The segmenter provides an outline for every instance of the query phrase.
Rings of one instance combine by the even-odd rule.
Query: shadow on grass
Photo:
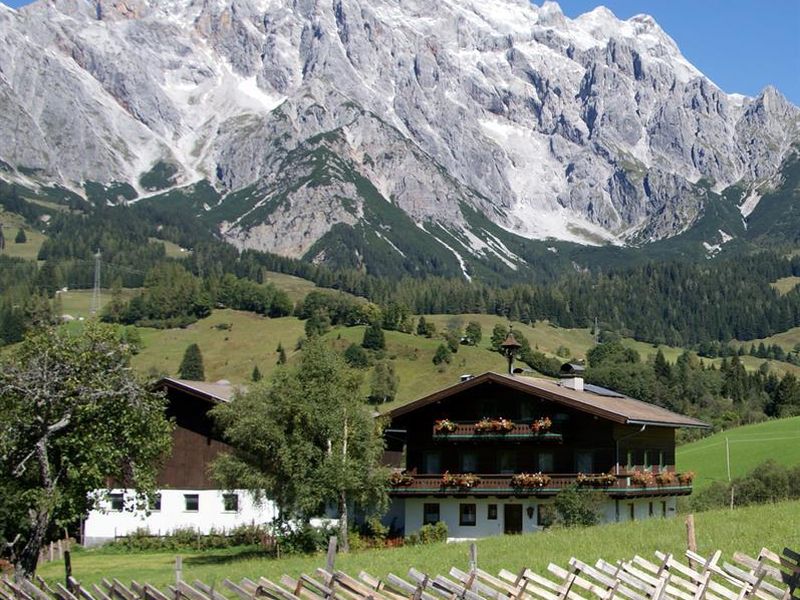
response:
[[[261,559],[265,560],[275,558],[274,553],[267,551],[256,549],[251,549],[233,553],[205,553],[185,558],[184,563],[187,565],[199,566],[204,565],[220,565],[249,560]]]

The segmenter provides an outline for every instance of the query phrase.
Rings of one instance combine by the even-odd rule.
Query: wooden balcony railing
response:
[[[437,474],[414,475],[410,474],[402,476],[402,480],[391,486],[391,494],[395,496],[419,496],[430,495],[453,496],[534,496],[545,497],[555,495],[563,489],[578,483],[578,474],[547,474],[548,480],[540,486],[524,486],[514,485],[514,475],[506,474],[477,474],[478,481],[468,486],[444,485],[443,475]],[[582,488],[595,490],[603,492],[614,498],[643,496],[688,495],[692,490],[692,483],[677,481],[661,485],[653,481],[643,484],[634,483],[631,477],[632,473],[621,473],[614,477],[614,482],[604,485],[581,484]]]
[[[433,427],[433,438],[436,440],[450,440],[454,441],[463,440],[494,439],[532,439],[553,442],[562,442],[562,434],[550,431],[534,432],[529,424],[515,424],[511,430],[506,432],[496,431],[476,431],[476,423],[455,423],[455,429],[452,431],[447,431],[437,430],[436,424]]]

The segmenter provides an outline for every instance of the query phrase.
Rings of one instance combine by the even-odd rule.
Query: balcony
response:
[[[536,440],[546,442],[560,443],[562,439],[562,434],[549,431],[535,432],[529,424],[513,424],[512,428],[507,431],[480,431],[475,422],[467,423],[453,422],[451,430],[442,430],[437,425],[433,425],[433,439],[439,441],[466,441],[489,440]]]
[[[432,474],[420,475],[410,474],[397,477],[391,486],[390,495],[397,497],[428,496],[481,496],[552,497],[565,488],[578,483],[579,474],[548,474],[540,481],[533,485],[520,485],[513,474],[487,474],[477,475],[478,482],[453,482],[445,486],[443,475]],[[634,483],[634,473],[626,473],[611,476],[608,485],[600,484],[582,483],[582,488],[604,492],[612,498],[619,498],[690,495],[692,490],[691,482],[678,480],[660,485],[654,481],[643,483]]]

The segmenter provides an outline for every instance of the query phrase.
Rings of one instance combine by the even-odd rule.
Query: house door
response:
[[[504,534],[518,534],[522,533],[522,504],[504,504]]]

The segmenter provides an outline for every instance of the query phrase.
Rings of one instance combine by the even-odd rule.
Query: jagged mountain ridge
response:
[[[798,136],[800,112],[771,87],[755,98],[725,94],[691,65],[652,18],[641,15],[622,22],[602,7],[570,21],[553,2],[538,7],[523,0],[444,0],[437,2],[386,0],[41,0],[18,11],[0,7],[0,160],[38,178],[70,185],[85,181],[130,183],[138,193],[208,179],[223,196],[218,205],[205,207],[232,244],[326,261],[326,238],[343,227],[364,230],[403,258],[414,226],[467,270],[465,256],[488,256],[512,269],[522,261],[499,237],[467,216],[475,211],[503,229],[527,238],[551,238],[589,243],[639,243],[671,237],[688,229],[703,213],[709,192],[739,183],[750,199],[746,213],[775,176]],[[142,174],[162,173],[153,186]],[[380,200],[400,211],[376,210]]]

